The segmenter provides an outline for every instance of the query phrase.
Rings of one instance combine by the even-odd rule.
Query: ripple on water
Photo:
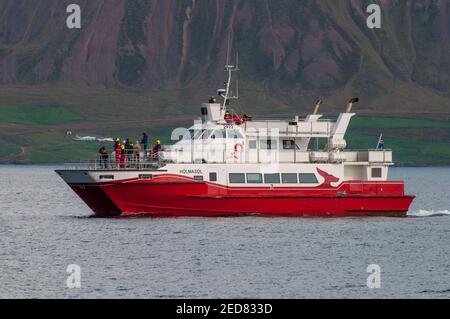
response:
[[[448,186],[449,168],[393,168],[392,179],[406,179],[408,192],[417,195],[408,218],[338,218],[334,219],[268,218],[245,217],[241,218],[135,218],[105,219],[91,218],[92,213],[53,172],[54,166],[1,166],[0,171],[0,196],[6,200],[0,201],[0,252],[2,267],[0,274],[0,297],[51,298],[126,298],[130,297],[151,298],[231,298],[235,297],[276,298],[377,298],[382,297],[409,298],[450,297],[448,282],[448,233],[450,228]],[[68,290],[66,286],[66,269],[68,264],[79,264],[82,270],[82,290]],[[366,285],[368,264],[379,264],[382,272],[382,289],[368,289]]]

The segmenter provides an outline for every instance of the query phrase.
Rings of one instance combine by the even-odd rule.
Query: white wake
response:
[[[426,217],[439,216],[450,215],[450,211],[448,210],[417,210],[419,211],[410,212],[409,211],[407,215],[413,217]]]

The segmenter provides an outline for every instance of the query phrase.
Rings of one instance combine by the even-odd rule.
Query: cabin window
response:
[[[204,134],[205,130],[203,129],[196,129],[195,128],[194,133],[193,139],[198,139]]]
[[[232,183],[245,183],[245,174],[243,173],[230,173],[229,176],[229,182]]]
[[[209,180],[212,182],[216,182],[217,180],[217,173],[213,172],[209,173]]]
[[[372,168],[371,171],[371,176],[374,178],[381,178],[382,176],[382,169],[380,168]]]
[[[318,183],[318,181],[316,175],[313,173],[300,173],[299,175],[299,179],[300,183]]]
[[[112,179],[110,180],[114,179],[114,175],[100,175],[99,178],[100,180],[107,179]]]
[[[287,184],[296,184],[297,182],[297,174],[293,173],[282,173],[282,183]]]
[[[298,148],[294,140],[283,140],[283,149],[286,150],[291,150],[298,149]]]
[[[206,130],[205,131],[202,136],[202,139],[206,140],[206,139],[210,138],[211,134],[212,136],[213,130],[209,129],[208,129]]]
[[[257,145],[256,140],[249,140],[249,148],[252,149],[256,149],[257,147]]]
[[[203,181],[203,176],[195,176],[193,177],[195,181]]]
[[[146,180],[148,180],[153,178],[152,174],[139,174],[139,179]]]
[[[189,129],[188,132],[187,132],[184,134],[182,139],[185,140],[192,140],[194,136],[194,131],[193,129]]]
[[[227,130],[227,132],[228,138],[237,139],[242,139],[243,137],[241,133],[237,130],[233,129],[231,129]]]
[[[201,107],[201,114],[205,116],[208,115],[208,111],[206,107]]]
[[[264,150],[278,149],[277,148],[277,144],[275,140],[261,140],[260,143],[260,148]]]
[[[211,134],[210,139],[224,139],[225,137],[225,130],[216,130]]]
[[[280,174],[276,173],[272,174],[264,174],[264,180],[266,184],[279,184],[280,182]]]
[[[248,173],[247,176],[247,183],[262,183],[263,181],[262,174],[256,173]]]

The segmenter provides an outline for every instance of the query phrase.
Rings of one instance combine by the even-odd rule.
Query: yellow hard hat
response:
[[[156,141],[157,144],[161,144],[161,142],[158,138]]]

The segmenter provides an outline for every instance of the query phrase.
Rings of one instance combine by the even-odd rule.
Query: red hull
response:
[[[263,187],[227,187],[212,183],[189,180],[184,177],[170,176],[162,176],[149,181],[137,180],[119,181],[110,183],[75,185],[70,185],[77,193],[93,210],[98,216],[105,216],[147,214],[159,216],[206,216],[210,217],[223,216],[251,215],[270,216],[405,216],[414,196],[405,195],[403,182],[345,182],[338,187],[322,186],[312,188],[288,187],[277,188]]]
[[[104,217],[112,216],[116,216],[121,214],[121,210],[114,203],[103,191],[101,185],[90,184],[86,184],[82,185],[76,184],[78,185],[70,185],[74,191],[94,212],[98,216],[106,216]]]

